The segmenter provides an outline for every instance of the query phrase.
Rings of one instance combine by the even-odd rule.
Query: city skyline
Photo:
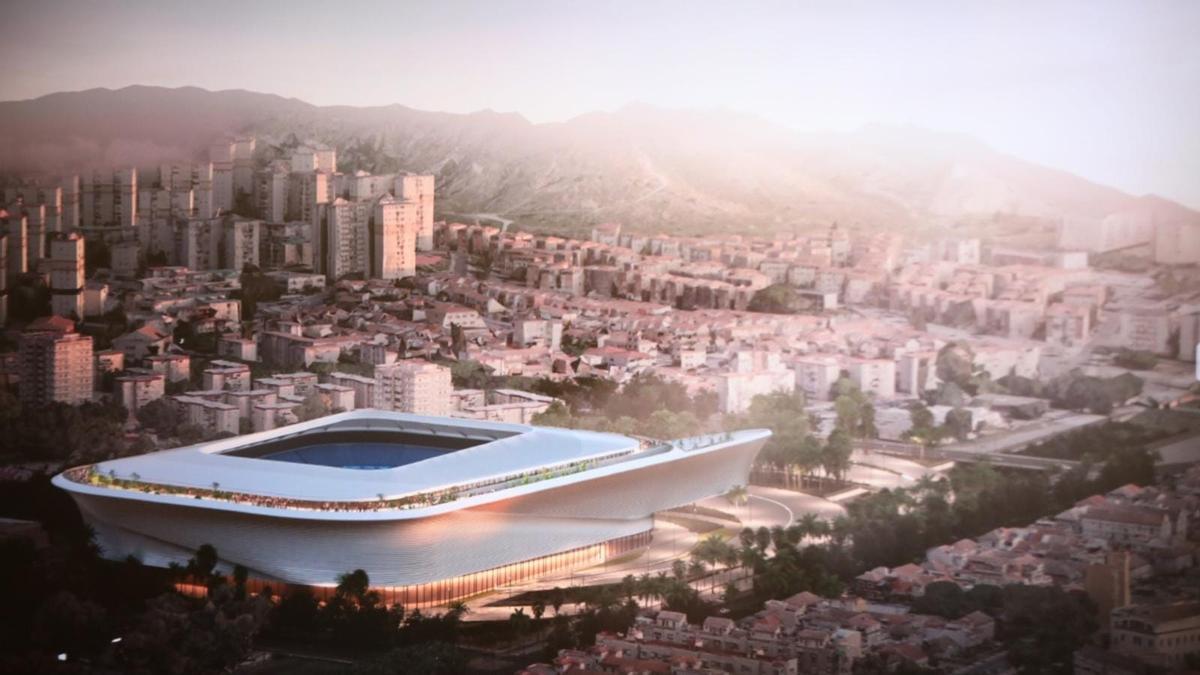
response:
[[[372,20],[342,31],[324,21],[322,8],[311,4],[207,7],[44,3],[11,12],[10,26],[39,40],[0,48],[14,68],[8,79],[8,99],[32,98],[57,91],[136,84],[253,90],[293,97],[318,105],[402,105],[459,113],[488,109],[517,112],[535,123],[552,123],[637,102],[668,108],[723,108],[748,113],[799,131],[848,131],[869,124],[907,125],[974,136],[1002,151],[1137,194],[1152,193],[1200,207],[1200,137],[1194,122],[1200,115],[1200,47],[1187,37],[1200,8],[1190,3],[1066,3],[1032,6],[953,8],[933,2],[898,8],[868,2],[845,7],[755,5],[732,13],[715,4],[689,5],[686,12],[673,4],[584,6],[576,3],[499,3],[466,11],[454,3],[440,8],[360,4],[349,9]],[[296,41],[297,30],[324,25],[311,49]]]

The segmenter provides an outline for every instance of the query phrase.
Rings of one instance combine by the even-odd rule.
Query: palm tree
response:
[[[621,580],[621,585],[622,595],[628,600],[632,600],[637,588],[637,580],[632,574],[628,574]]]
[[[677,559],[672,564],[672,573],[675,578],[680,579],[684,579],[687,574],[687,563],[681,559]]]
[[[554,610],[556,618],[558,616],[561,607],[565,601],[565,592],[561,587],[555,586],[548,593],[551,606]]]
[[[449,603],[447,607],[447,615],[457,620],[470,613],[471,611],[468,605],[460,600]]]
[[[643,573],[638,580],[638,587],[639,597],[645,604],[652,597],[653,579],[649,573]]]
[[[739,534],[739,540],[743,548],[749,548],[755,546],[755,531],[749,527],[744,527]]]
[[[510,628],[514,634],[519,636],[525,633],[530,622],[529,616],[525,614],[523,608],[518,608],[512,612],[509,618],[509,624]]]
[[[749,495],[747,487],[743,485],[736,485],[728,490],[724,496],[731,505],[738,506],[745,505],[748,501]]]
[[[780,551],[788,547],[788,538],[786,530],[782,526],[776,525],[770,529],[770,536],[772,544],[777,554]]]
[[[755,542],[758,549],[765,553],[771,543],[771,531],[766,527],[761,525],[755,532]]]

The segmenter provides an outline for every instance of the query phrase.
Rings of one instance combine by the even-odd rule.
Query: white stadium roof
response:
[[[390,498],[585,460],[636,449],[640,441],[616,434],[417,415],[359,409],[269,431],[99,463],[96,468],[102,475],[114,471],[120,479],[136,474],[141,482],[206,489],[218,483],[221,490],[292,499],[327,501],[374,499],[380,494]],[[495,440],[393,468],[364,470],[271,460],[225,454],[268,441],[324,431],[390,430],[403,431],[435,431],[435,435]]]

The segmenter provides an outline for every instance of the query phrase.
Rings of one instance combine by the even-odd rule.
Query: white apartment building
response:
[[[373,205],[367,201],[350,201],[339,198],[324,208],[324,245],[323,271],[331,282],[349,274],[361,274],[368,277],[370,271],[370,245],[369,228]]]
[[[809,401],[818,401],[829,400],[832,387],[840,377],[841,366],[837,357],[829,355],[812,355],[797,360],[794,371],[796,388],[802,391]]]
[[[117,399],[128,411],[131,415],[136,413],[141,407],[154,400],[161,398],[165,395],[165,377],[159,373],[151,373],[149,374],[126,374],[116,377],[114,383],[114,390]]]
[[[889,359],[871,359],[855,358],[848,361],[848,370],[851,378],[863,393],[884,399],[895,397],[896,371],[896,363]]]
[[[395,195],[403,200],[415,202],[417,210],[416,216],[419,223],[419,227],[416,242],[417,250],[422,251],[430,250],[434,247],[433,236],[433,227],[435,200],[435,192],[434,175],[422,175],[404,174],[396,177]]]
[[[397,279],[414,276],[415,272],[416,240],[419,227],[417,203],[413,201],[402,201],[384,193],[375,204],[373,230],[374,243],[372,256],[373,260],[371,278]]]
[[[18,359],[20,375],[19,394],[24,404],[28,406],[38,406],[56,402],[79,404],[89,401],[92,395],[94,370],[93,359],[93,342],[91,337],[74,333],[73,328],[67,332],[43,331],[23,334],[20,339]]]
[[[286,161],[278,160],[269,165],[266,169],[258,171],[254,175],[253,193],[258,214],[269,223],[284,223],[288,206],[289,172],[290,166]]]
[[[53,314],[81,319],[85,316],[84,298],[85,272],[85,247],[84,238],[75,232],[68,234],[55,234],[50,243],[50,275],[51,309]]]
[[[224,247],[222,253],[222,268],[240,271],[247,265],[260,265],[260,243],[263,226],[262,221],[246,219],[234,216],[227,220],[224,224]]]
[[[383,410],[438,416],[449,416],[452,411],[451,395],[453,390],[450,369],[425,361],[401,361],[393,364],[377,366],[375,370],[376,389],[374,407]]]
[[[83,176],[81,180],[81,210],[80,226],[85,228],[92,227],[112,226],[131,229],[136,223],[138,188],[138,172],[136,168],[127,168],[113,171],[94,171]]]

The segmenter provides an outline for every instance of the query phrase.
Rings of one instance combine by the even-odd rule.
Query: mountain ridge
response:
[[[617,110],[586,113],[562,122],[533,123],[517,113],[486,110],[464,114],[422,110],[396,103],[382,106],[317,106],[298,99],[240,89],[218,90],[133,85],[119,89],[97,88],[0,103],[0,172],[57,172],[120,164],[148,165],[201,158],[208,143],[230,134],[255,134],[268,146],[294,137],[337,146],[346,169],[411,170],[438,175],[439,210],[448,213],[494,213],[542,228],[577,229],[610,219],[641,230],[769,232],[781,228],[817,226],[836,221],[852,227],[918,228],[998,219],[1033,219],[1048,225],[1064,222],[1098,223],[1117,212],[1200,222],[1200,212],[1155,195],[1134,196],[1063,171],[1031,163],[995,150],[972,136],[873,124],[852,132],[798,132],[728,108],[677,111],[634,102]]]

